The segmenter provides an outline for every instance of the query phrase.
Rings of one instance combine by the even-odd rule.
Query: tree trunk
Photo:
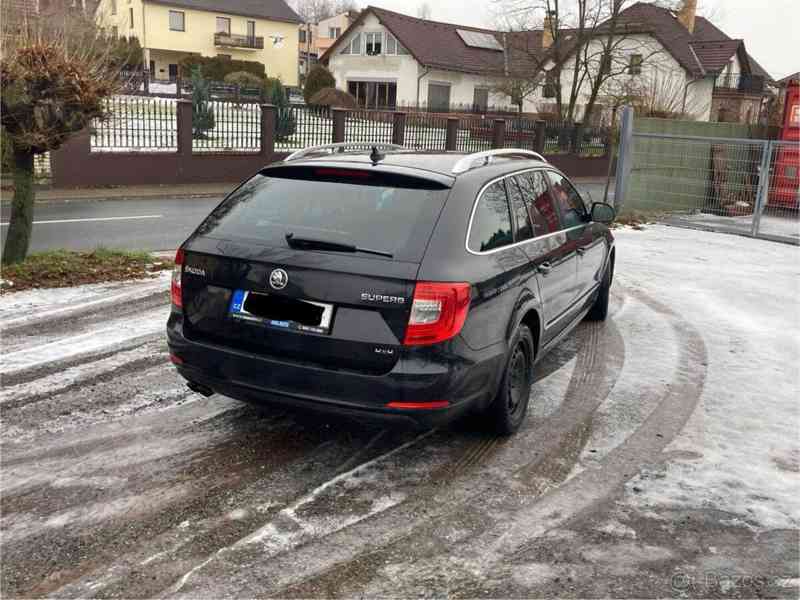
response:
[[[23,150],[13,147],[14,166],[13,179],[15,188],[10,219],[2,261],[6,265],[23,261],[28,253],[32,227],[34,195],[33,182],[33,172],[34,154],[29,150]]]

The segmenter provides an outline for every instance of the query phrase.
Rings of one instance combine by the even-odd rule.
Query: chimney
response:
[[[542,44],[542,48],[545,49],[549,48],[553,45],[554,37],[553,32],[557,25],[555,21],[555,11],[548,11],[544,19],[543,23]]]
[[[677,19],[690,33],[694,33],[697,4],[697,0],[683,0],[683,5],[677,15]]]

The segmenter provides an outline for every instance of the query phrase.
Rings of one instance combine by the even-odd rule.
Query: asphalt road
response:
[[[165,199],[115,200],[40,203],[35,205],[31,251],[36,251],[61,248],[76,250],[91,249],[100,246],[125,249],[154,251],[175,249],[223,198],[178,198]],[[0,209],[0,241],[4,242],[10,213],[10,205],[4,203]],[[579,184],[581,192],[590,191],[592,200],[601,201],[603,196],[603,184]]]
[[[184,198],[61,202],[35,204],[31,251],[61,248],[77,250],[94,248],[98,246],[151,251],[175,249],[220,201],[221,198]],[[0,237],[4,242],[11,207],[4,204],[0,210]]]
[[[368,422],[253,407],[216,395],[206,398],[190,392],[170,364],[164,340],[168,277],[144,283],[1,295],[0,299],[1,356],[0,503],[0,595],[4,598],[305,598],[408,597],[497,598],[559,597],[580,598],[797,598],[798,589],[798,475],[796,378],[792,380],[800,325],[784,307],[797,298],[795,249],[762,241],[665,228],[619,232],[617,273],[607,322],[582,324],[537,366],[530,411],[519,434],[503,439],[482,432],[479,421],[423,432],[381,428]]]

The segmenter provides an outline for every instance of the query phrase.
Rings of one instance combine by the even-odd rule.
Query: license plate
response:
[[[262,324],[271,328],[293,331],[327,334],[330,330],[334,307],[330,304],[241,290],[235,290],[231,300],[229,314],[233,318]]]

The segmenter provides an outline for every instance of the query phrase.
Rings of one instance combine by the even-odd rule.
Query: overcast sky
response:
[[[749,52],[773,77],[777,79],[800,70],[800,0],[700,0],[700,14],[707,16],[730,37],[744,39]],[[491,0],[427,0],[431,12],[430,19],[476,26],[493,27],[492,9],[499,5]],[[418,7],[422,0],[363,0],[363,5],[369,4],[416,16]]]

